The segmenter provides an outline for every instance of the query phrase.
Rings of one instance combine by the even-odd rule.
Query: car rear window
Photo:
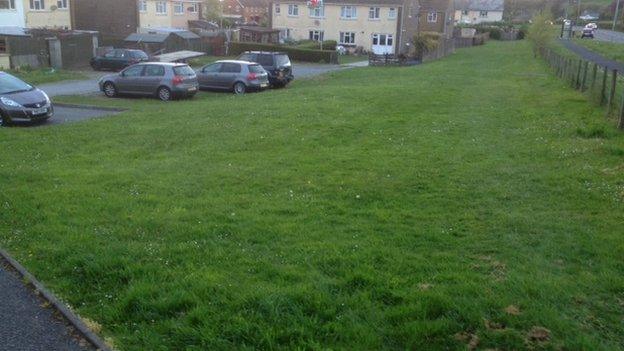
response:
[[[139,59],[148,59],[148,55],[141,51],[136,51],[132,53],[132,55],[133,57]]]
[[[195,74],[195,73],[188,65],[184,65],[182,66],[175,66],[173,69],[175,75],[186,76],[191,76]]]
[[[287,66],[291,64],[288,55],[284,54],[277,54],[279,55],[275,55],[275,57],[277,64],[275,65],[280,66]]]
[[[273,56],[268,54],[259,54],[258,53],[256,62],[264,66],[273,66]]]
[[[252,73],[263,73],[266,71],[261,67],[263,66],[257,65],[249,65],[249,72]]]

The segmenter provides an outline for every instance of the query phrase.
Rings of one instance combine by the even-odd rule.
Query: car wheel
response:
[[[245,84],[241,82],[238,82],[234,84],[233,90],[235,94],[240,95],[244,94],[246,90],[246,86]]]
[[[162,101],[167,101],[171,100],[171,92],[169,88],[165,87],[160,87],[157,92],[157,97]]]
[[[103,87],[104,93],[107,97],[112,98],[116,96],[117,94],[117,90],[115,86],[112,82],[106,82]]]

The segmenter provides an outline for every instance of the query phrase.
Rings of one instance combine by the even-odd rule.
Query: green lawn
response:
[[[39,84],[56,82],[66,80],[76,80],[85,79],[89,78],[84,74],[79,72],[74,71],[60,70],[56,70],[47,68],[45,69],[26,70],[18,71],[6,71],[9,73],[16,76],[30,84],[37,85]]]
[[[342,64],[354,63],[355,62],[368,61],[368,57],[365,55],[339,55],[338,58],[339,63]]]
[[[601,41],[588,39],[574,39],[574,42],[580,45],[582,45],[591,50],[609,59],[624,62],[624,44],[608,42]]]
[[[64,100],[129,107],[130,111],[111,118],[43,128],[3,128],[0,137],[0,161],[0,244],[83,316],[100,323],[103,335],[120,350],[326,349],[375,350],[463,350],[478,341],[478,349],[622,350],[624,337],[624,236],[624,137],[585,97],[554,77],[522,42],[491,42],[485,46],[460,50],[446,59],[415,67],[350,69],[294,83],[287,88],[239,97],[224,93],[201,93],[194,100],[164,103],[149,99],[68,98]]]

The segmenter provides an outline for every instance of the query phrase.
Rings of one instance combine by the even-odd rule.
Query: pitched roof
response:
[[[403,5],[404,1],[402,0],[324,0],[324,3],[328,5],[334,4],[341,5],[399,5]],[[284,3],[289,3],[294,2],[305,3],[308,1],[300,0],[284,0]]]
[[[161,43],[165,41],[169,35],[170,34],[158,34],[138,33],[133,33],[124,39],[124,41],[133,42],[159,43]]]
[[[461,10],[484,11],[504,11],[504,0],[455,0],[455,6],[456,10]]]
[[[196,34],[192,32],[188,31],[180,31],[178,32],[173,32],[173,34],[177,35],[183,38],[184,39],[198,39],[201,37]]]

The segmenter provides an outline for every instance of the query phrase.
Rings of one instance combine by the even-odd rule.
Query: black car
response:
[[[273,87],[282,87],[286,85],[294,79],[292,72],[292,66],[288,55],[283,52],[272,52],[248,51],[241,54],[236,60],[255,62],[259,64],[267,71],[269,82]]]
[[[54,110],[51,102],[48,96],[42,91],[5,72],[0,71],[0,126],[4,126],[17,122],[26,122],[43,121],[48,119],[53,116]]]
[[[114,49],[109,51],[102,56],[93,57],[90,62],[93,69],[98,70],[106,69],[113,70],[120,70],[133,64],[141,62],[148,61],[149,59],[148,55],[144,52],[140,50],[122,49]]]

